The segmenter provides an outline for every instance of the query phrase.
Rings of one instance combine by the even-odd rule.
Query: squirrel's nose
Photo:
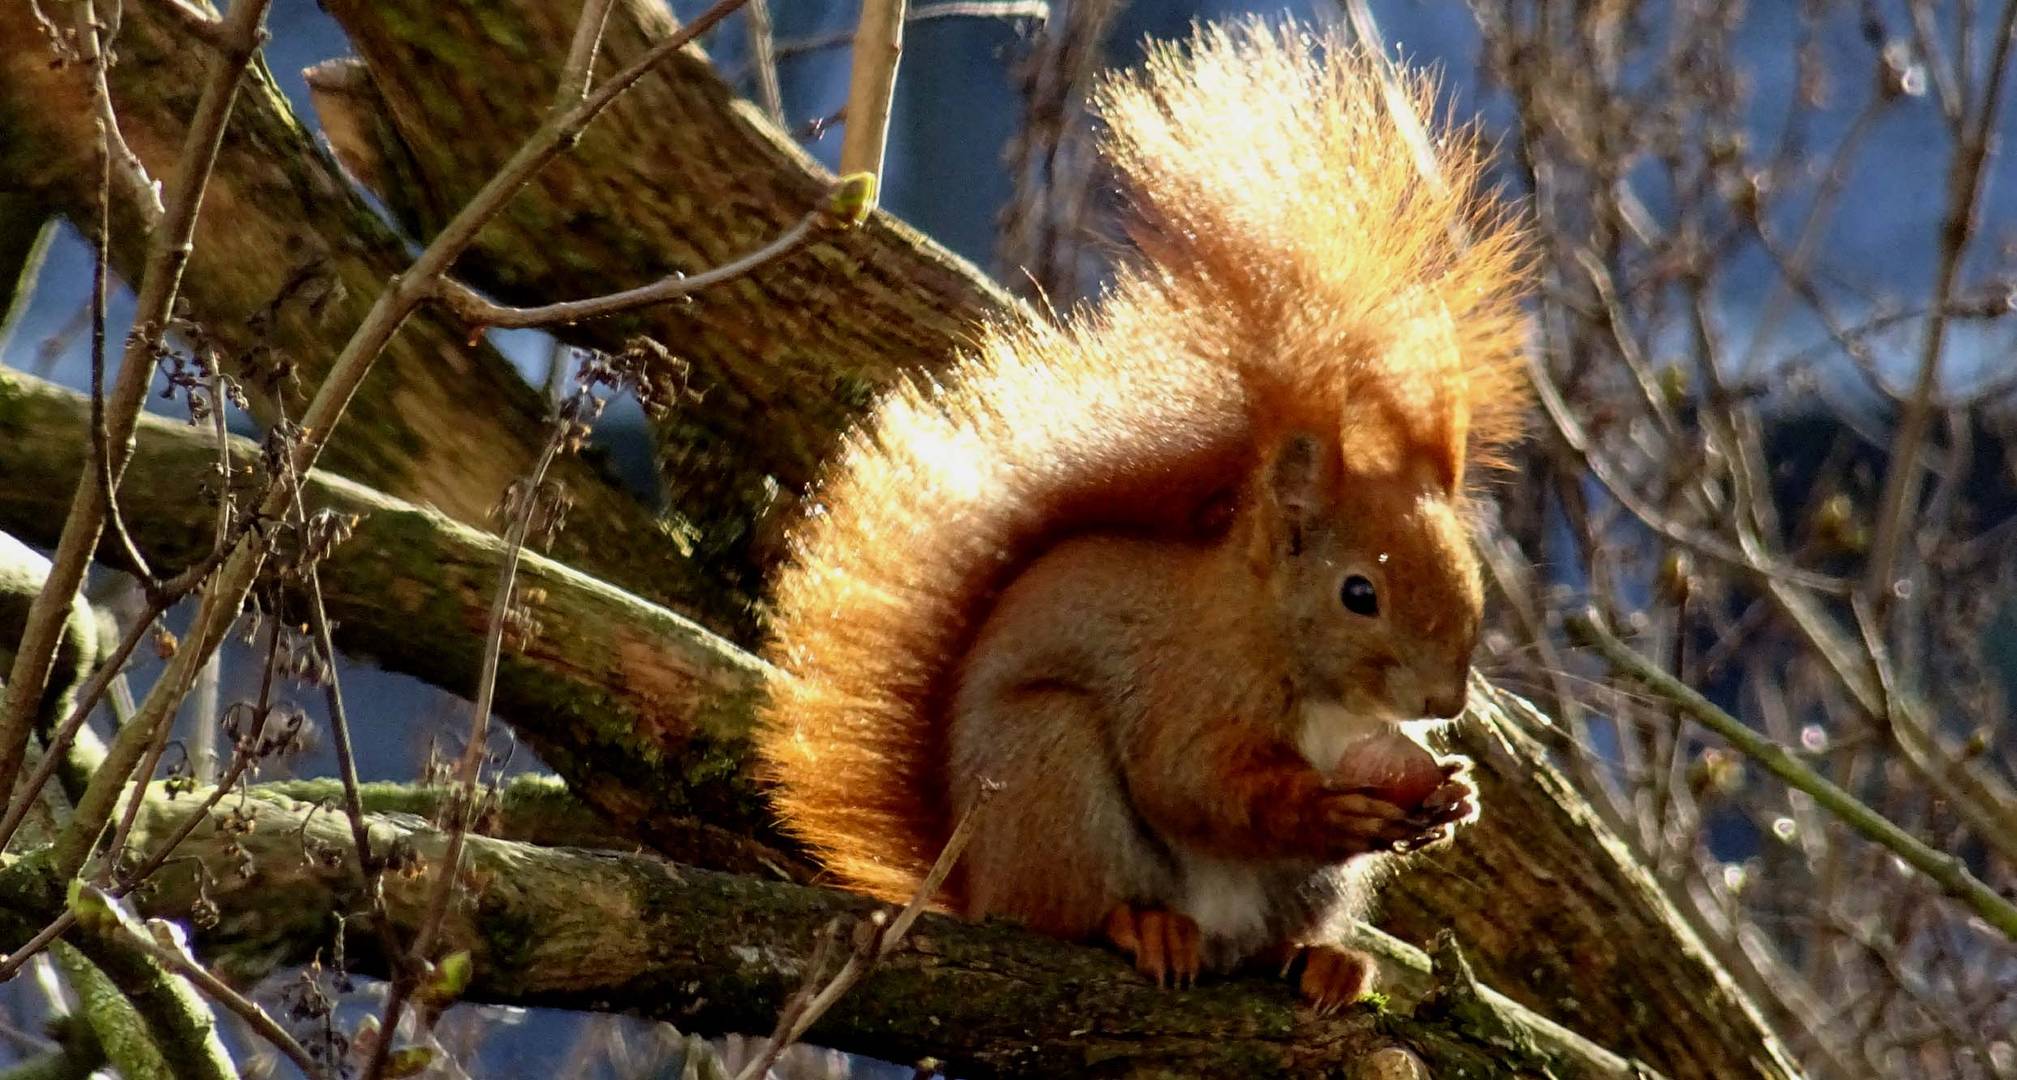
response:
[[[1453,688],[1431,693],[1424,701],[1426,715],[1433,718],[1444,719],[1452,719],[1461,715],[1467,703],[1468,691],[1467,683],[1460,682]]]

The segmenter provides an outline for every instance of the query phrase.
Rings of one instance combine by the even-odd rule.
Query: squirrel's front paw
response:
[[[1395,850],[1405,852],[1416,851],[1448,839],[1456,827],[1475,819],[1477,812],[1475,792],[1469,777],[1470,762],[1463,758],[1454,758],[1441,763],[1444,781],[1424,799],[1420,807],[1406,817],[1407,823],[1415,830],[1413,835],[1404,838],[1395,845]]]
[[[1421,827],[1407,810],[1366,789],[1328,790],[1318,796],[1317,819],[1322,834],[1312,838],[1312,846],[1320,856],[1336,860],[1392,849],[1420,834]]]

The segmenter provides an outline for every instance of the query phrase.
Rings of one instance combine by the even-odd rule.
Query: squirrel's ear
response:
[[[1267,494],[1277,532],[1275,538],[1290,556],[1301,552],[1305,531],[1323,511],[1328,492],[1326,463],[1321,442],[1308,434],[1296,434],[1285,438],[1267,468]]]
[[[1421,434],[1418,458],[1430,467],[1432,481],[1452,499],[1461,499],[1464,490],[1469,430],[1469,411],[1460,394],[1446,387],[1436,402],[1437,421]]]
[[[1442,433],[1442,443],[1436,456],[1438,479],[1447,493],[1454,498],[1461,497],[1464,488],[1468,435],[1467,418],[1461,410],[1453,410],[1453,414]]]

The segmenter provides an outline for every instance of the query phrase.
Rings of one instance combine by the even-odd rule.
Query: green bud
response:
[[[875,207],[878,193],[878,179],[873,173],[859,172],[839,178],[828,199],[827,212],[834,223],[844,228],[851,228],[862,224]]]
[[[394,1051],[387,1056],[384,1075],[389,1078],[402,1078],[416,1076],[426,1069],[432,1062],[434,1054],[430,1048],[419,1046],[409,1046]]]

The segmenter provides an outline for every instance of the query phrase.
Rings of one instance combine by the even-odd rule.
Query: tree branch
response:
[[[1358,1009],[1327,1020],[1297,1006],[1288,987],[1274,980],[1240,979],[1180,994],[1154,989],[1107,951],[1057,942],[1012,929],[926,915],[910,933],[911,947],[891,952],[807,1034],[813,1041],[898,1062],[939,1056],[955,1074],[1308,1074],[1339,1071],[1378,1047],[1405,1043],[1449,1075],[1510,1076],[1545,1059],[1495,1047],[1472,1025]],[[835,918],[862,919],[874,906],[850,895],[675,866],[654,857],[540,848],[477,836],[469,841],[467,866],[475,897],[444,921],[443,948],[469,951],[475,960],[469,999],[577,1008],[621,1000],[630,1010],[704,1032],[765,1031],[800,980],[817,931]],[[249,873],[216,875],[206,895],[218,905],[219,923],[195,936],[198,949],[240,977],[329,947],[342,914],[353,914],[347,955],[381,973],[375,942],[354,916],[369,908],[342,815],[263,793],[245,802],[249,832],[199,826],[182,851],[216,867],[248,859]],[[410,818],[373,818],[374,845],[426,866],[444,856],[445,835]],[[427,875],[387,874],[385,903],[399,936],[411,935],[427,909]],[[149,914],[172,917],[196,900],[194,868],[169,867],[144,905]],[[149,797],[137,833],[157,836],[177,827],[191,801]],[[1556,1059],[1556,1076],[1623,1075],[1591,1071]]]
[[[1525,732],[1549,724],[1522,702],[1485,688],[1475,723],[1457,728],[1452,747],[1475,759],[1485,813],[1479,824],[1387,886],[1385,924],[1406,939],[1429,942],[1443,928],[1454,928],[1485,983],[1573,1029],[1602,1033],[1612,1048],[1677,1077],[1793,1076],[1776,1041],[1674,913],[1649,875],[1635,863]],[[503,656],[497,706],[520,736],[566,777],[581,800],[612,819],[618,831],[684,857],[765,874],[772,864],[801,865],[774,851],[780,841],[746,768],[749,708],[761,686],[762,666],[689,622],[530,554],[522,567],[527,591],[543,590],[540,635],[524,650]],[[310,474],[304,499],[368,517],[320,569],[340,645],[453,689],[474,685],[480,657],[476,647],[501,552],[497,541],[332,477]],[[19,466],[61,479],[62,427],[66,395],[19,377],[0,376],[0,471]],[[184,469],[207,468],[209,447],[181,426],[160,421],[144,430],[132,469],[162,468],[154,482],[133,482],[134,494],[177,491],[175,439],[188,439]],[[206,543],[208,518],[181,499],[128,505],[143,542],[160,550],[179,530]],[[0,528],[32,527],[37,513],[25,495],[0,485]],[[694,853],[692,828],[677,825],[695,815],[725,829],[702,830],[717,840]]]
[[[739,764],[746,759],[749,706],[760,689],[764,666],[687,619],[529,551],[521,568],[522,595],[543,597],[534,606],[539,634],[501,657],[496,707],[540,757],[569,779],[580,799],[608,817],[622,833],[682,859],[751,872],[805,864],[780,850],[766,809]],[[483,632],[504,549],[498,538],[319,471],[302,478],[305,504],[362,517],[353,536],[318,568],[337,647],[465,695],[478,682]],[[0,474],[45,476],[47,483],[0,485],[0,529],[34,543],[49,543],[69,487],[88,465],[88,405],[79,395],[0,369]],[[210,510],[189,494],[215,470],[215,449],[209,437],[184,423],[143,416],[123,502],[139,542],[170,563],[210,548]],[[233,461],[257,461],[258,448],[233,439]]]
[[[234,0],[223,22],[228,49],[210,54],[196,110],[185,130],[158,220],[146,234],[146,250],[136,292],[134,321],[107,408],[104,444],[110,456],[106,469],[88,474],[76,488],[52,561],[48,585],[29,613],[0,708],[0,793],[12,792],[72,595],[81,582],[129,456],[131,435],[155,371],[156,357],[166,337],[201,208],[227,120],[235,104],[242,75],[263,38],[268,0]],[[123,146],[102,80],[104,65],[96,50],[103,45],[89,4],[81,8],[85,35],[93,40],[91,69],[99,103],[97,120],[110,153]]]
[[[247,72],[219,153],[180,293],[190,313],[244,385],[259,420],[301,415],[311,390],[385,284],[411,261],[403,240],[381,224],[263,71]],[[328,451],[328,464],[351,476],[470,524],[485,525],[498,493],[528,468],[543,440],[545,403],[503,356],[487,343],[470,344],[468,327],[447,313],[417,312],[388,346]],[[0,173],[83,224],[94,216],[97,142],[83,66],[51,67],[29,4],[0,4],[0,100],[36,103],[33,108],[0,110]],[[557,539],[556,550],[600,576],[724,628],[746,626],[745,606],[679,557],[677,534],[593,463],[572,459],[555,470],[576,501],[574,524]],[[137,154],[159,171],[171,164],[194,103],[208,48],[164,2],[126,3],[112,79],[122,125]],[[115,198],[111,253],[114,269],[131,282],[139,278],[145,226],[128,200]]]
[[[1836,818],[1900,858],[2017,943],[2017,907],[1974,876],[1957,857],[1933,849],[1793,757],[1785,749],[1753,731],[1694,690],[1631,649],[1608,630],[1593,612],[1571,615],[1566,624],[1573,639],[1595,650],[1612,666],[1672,702],[1795,789],[1806,793]]]
[[[768,524],[811,478],[838,433],[898,373],[942,371],[982,318],[1016,310],[1015,303],[971,266],[884,213],[848,234],[820,237],[787,265],[772,266],[687,304],[660,306],[622,318],[555,329],[569,342],[613,349],[638,332],[678,346],[699,399],[658,426],[668,501],[696,527],[696,556],[729,587],[753,593],[776,536]],[[532,306],[560,297],[609,294],[646,279],[720,266],[782,234],[829,190],[831,176],[730,89],[696,50],[672,56],[583,137],[575,153],[551,165],[476,241],[457,275],[501,303]],[[427,238],[443,227],[449,210],[471,197],[549,102],[575,8],[520,0],[332,0],[326,7],[344,28],[371,78],[314,99],[343,159],[379,181],[376,191],[413,235]],[[662,0],[623,0],[611,12],[599,62],[621,67],[675,26]],[[844,268],[838,281],[804,267]],[[564,226],[568,243],[559,251],[550,238]],[[497,71],[517,73],[501,86]]]

